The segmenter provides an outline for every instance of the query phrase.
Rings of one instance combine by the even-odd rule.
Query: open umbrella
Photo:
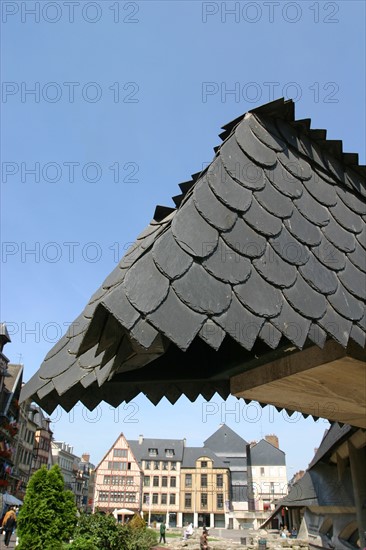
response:
[[[11,506],[19,506],[23,504],[23,502],[12,495],[8,494],[9,493],[4,493],[3,496],[3,502],[8,505]]]

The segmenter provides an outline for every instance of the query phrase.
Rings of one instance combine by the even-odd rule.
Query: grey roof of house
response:
[[[216,454],[219,453],[227,457],[238,459],[241,463],[244,456],[246,458],[246,448],[248,443],[228,426],[226,424],[222,424],[209,438],[204,441],[204,446],[213,450]]]
[[[228,468],[228,464],[225,462],[210,449],[206,447],[185,447],[184,452],[183,459],[182,468],[194,468],[197,460],[201,457],[207,457],[213,460],[213,468]]]
[[[309,466],[310,469],[321,460],[328,454],[333,452],[334,448],[339,445],[342,441],[350,436],[356,429],[347,424],[341,425],[337,423],[333,423],[329,429],[325,433],[320,445],[315,454]]]
[[[281,450],[277,448],[267,441],[262,439],[255,445],[250,449],[251,465],[254,466],[279,466],[286,465],[286,460],[285,453]]]
[[[174,198],[176,208],[157,207],[153,219],[121,261],[91,298],[84,310],[48,354],[38,371],[22,390],[23,399],[31,397],[49,413],[59,404],[68,411],[79,401],[92,410],[102,399],[115,407],[142,392],[155,404],[165,395],[172,404],[184,393],[192,402],[201,394],[208,400],[217,392],[225,399],[230,393],[229,377],[280,357],[290,341],[297,350],[314,343],[321,347],[328,337],[346,347],[350,338],[364,348],[366,325],[365,305],[366,291],[366,203],[365,166],[358,166],[358,154],[342,152],[342,141],[326,140],[326,130],[310,129],[310,119],[295,120],[293,101],[278,100],[253,110],[224,126],[223,144],[215,149],[215,157],[210,166],[180,186],[182,193]]]
[[[172,461],[177,461],[181,462],[183,458],[184,442],[183,440],[169,439],[164,439],[144,438],[141,444],[136,440],[128,440],[128,443],[137,461],[145,460]],[[174,450],[174,457],[166,457],[166,449],[170,449]],[[157,449],[157,455],[152,457],[149,453],[149,449]]]

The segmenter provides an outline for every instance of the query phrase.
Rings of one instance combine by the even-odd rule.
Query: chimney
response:
[[[274,434],[269,434],[271,435],[266,435],[265,438],[266,441],[271,444],[275,447],[279,449],[279,442],[278,437]]]
[[[88,463],[90,462],[90,454],[88,453],[83,453],[81,459],[82,457],[82,461]]]
[[[141,445],[143,441],[143,435],[141,434],[140,433],[139,438],[138,442],[139,440],[139,445]]]
[[[186,438],[183,438],[183,447],[187,446],[186,445]]]

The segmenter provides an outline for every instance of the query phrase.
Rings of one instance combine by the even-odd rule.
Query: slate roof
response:
[[[144,438],[141,444],[136,440],[127,440],[128,443],[136,459],[141,463],[141,460],[174,461],[181,462],[183,458],[184,444],[184,440],[168,439],[164,439]],[[166,449],[172,449],[174,452],[174,457],[166,456]],[[158,452],[156,456],[151,456],[149,453],[149,449],[157,449]]]
[[[207,457],[213,460],[213,468],[229,468],[228,463],[224,461],[216,454],[210,449],[206,447],[186,447],[184,450],[184,454],[183,459],[182,468],[195,468],[197,460],[201,457]]]
[[[250,449],[251,461],[251,466],[277,466],[286,465],[285,453],[281,450],[277,448],[267,441],[262,439],[255,445]]]
[[[227,457],[246,457],[246,448],[249,444],[228,426],[226,424],[222,424],[209,438],[204,441],[204,446],[210,448],[217,454],[221,454]]]
[[[314,342],[322,348],[327,337],[346,347],[350,338],[365,347],[366,241],[365,166],[358,166],[358,154],[342,153],[342,141],[326,140],[326,130],[311,130],[309,119],[295,121],[293,101],[278,100],[254,110],[224,126],[223,144],[215,149],[215,158],[208,168],[180,186],[182,193],[174,198],[176,209],[158,206],[153,219],[121,261],[91,298],[86,307],[67,332],[48,354],[38,371],[23,389],[23,399],[31,397],[49,413],[59,404],[68,411],[79,401],[92,410],[102,399],[115,407],[142,392],[155,404],[164,396],[173,403],[184,393],[192,402],[200,393],[208,400],[217,392],[224,398],[229,396],[229,376],[279,358],[290,341],[298,350]]]

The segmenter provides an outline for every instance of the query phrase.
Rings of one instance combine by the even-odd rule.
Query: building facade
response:
[[[124,435],[120,434],[96,468],[95,473],[95,484],[93,504],[93,511],[99,510],[108,513],[112,513],[116,510],[124,508],[138,513],[141,509],[142,471]]]

